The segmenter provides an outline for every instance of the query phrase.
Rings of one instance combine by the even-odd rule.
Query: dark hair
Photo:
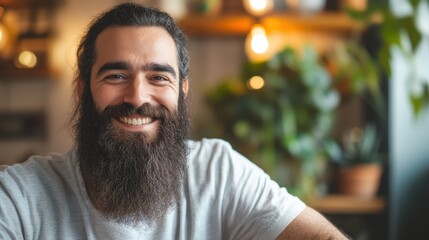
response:
[[[74,113],[71,121],[79,111],[82,98],[87,98],[91,96],[90,91],[90,87],[91,70],[95,62],[96,56],[95,47],[95,43],[98,36],[102,31],[111,26],[157,26],[165,28],[174,41],[177,49],[179,74],[180,90],[184,79],[189,75],[189,59],[186,47],[186,37],[171,16],[166,13],[154,8],[145,7],[134,3],[124,3],[114,7],[95,18],[91,23],[86,33],[81,40],[77,50],[77,69],[75,77],[75,87],[79,87],[82,91]]]

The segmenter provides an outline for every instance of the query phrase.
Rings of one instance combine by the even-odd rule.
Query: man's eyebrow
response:
[[[118,62],[108,62],[101,66],[99,70],[98,70],[96,75],[98,76],[99,75],[106,71],[111,70],[127,70],[132,69],[132,67],[129,63],[120,61]]]
[[[176,72],[172,66],[168,64],[150,63],[145,65],[144,64],[143,70],[147,71],[151,71],[166,72],[171,74],[175,79],[177,76]]]

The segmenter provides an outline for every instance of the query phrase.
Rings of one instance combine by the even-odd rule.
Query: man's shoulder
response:
[[[24,234],[28,234],[26,238],[36,238],[42,229],[48,229],[50,226],[61,227],[62,221],[69,221],[69,213],[76,210],[78,205],[78,197],[79,191],[72,161],[71,154],[51,154],[44,156],[32,156],[25,162],[4,167],[0,172],[0,212],[5,215],[5,220],[0,222],[0,233],[3,227],[11,230],[17,236]]]
[[[66,154],[51,153],[51,154],[44,156],[33,156],[24,162],[11,165],[4,165],[0,166],[0,179],[5,185],[5,181],[32,181],[36,178],[43,177],[48,178],[52,174],[61,174],[68,169],[68,165],[70,165],[72,161],[73,156],[73,152],[71,151]]]
[[[189,149],[189,166],[196,167],[200,169],[209,168],[221,169],[240,168],[246,166],[254,167],[252,162],[248,159],[235,150],[231,144],[224,140],[212,138],[212,139],[204,138],[198,141],[193,141],[191,139],[188,143]]]
[[[203,138],[200,140],[188,140],[188,146],[191,153],[193,152],[206,151],[210,152],[229,149],[227,150],[232,150],[231,144],[226,141],[222,139],[214,138]]]

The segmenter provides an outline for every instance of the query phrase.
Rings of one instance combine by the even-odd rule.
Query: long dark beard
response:
[[[75,126],[77,147],[80,169],[85,182],[87,191],[94,206],[106,217],[124,223],[130,224],[145,223],[150,225],[160,220],[177,201],[180,197],[182,181],[187,164],[187,147],[186,142],[189,130],[189,120],[186,109],[186,104],[181,94],[179,98],[178,111],[171,113],[164,107],[154,107],[146,104],[136,110],[130,105],[124,104],[117,106],[110,106],[102,113],[98,113],[92,100],[82,103],[79,119]],[[144,116],[157,118],[161,122],[155,139],[149,141],[143,133],[128,132],[114,127],[111,122],[113,118],[130,115],[136,112]]]

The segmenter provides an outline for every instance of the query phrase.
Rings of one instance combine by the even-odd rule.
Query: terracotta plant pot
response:
[[[377,164],[359,164],[357,165],[341,168],[339,172],[339,188],[340,192],[344,194],[367,198],[373,197],[377,192],[379,186],[382,170],[381,165]]]

